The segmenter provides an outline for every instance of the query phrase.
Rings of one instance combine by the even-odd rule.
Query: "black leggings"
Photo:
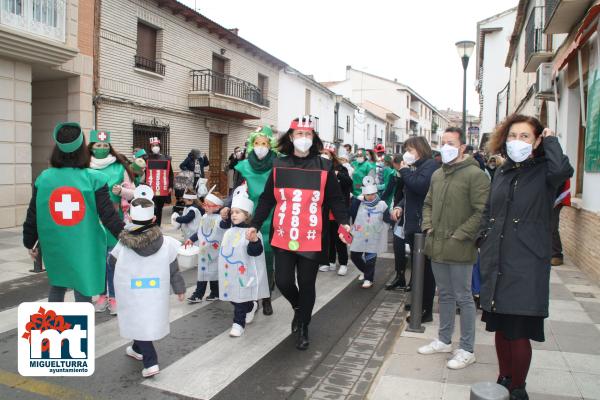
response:
[[[329,262],[334,265],[336,261],[336,250],[337,252],[337,257],[340,265],[348,265],[348,254],[347,245],[340,240],[338,233],[339,224],[334,220],[329,222],[330,225],[329,230]]]
[[[316,260],[311,260],[300,255],[294,252],[280,250],[275,252],[275,281],[277,286],[282,294],[294,308],[298,308],[300,321],[307,324],[310,322],[316,296],[315,284],[318,271],[319,262]],[[296,278],[298,283],[296,287]]]

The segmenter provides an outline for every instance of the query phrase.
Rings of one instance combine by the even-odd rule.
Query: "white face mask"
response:
[[[365,162],[365,157],[357,157],[356,160],[358,163],[362,163]]]
[[[305,137],[299,137],[301,138],[296,138],[293,140],[293,144],[296,150],[300,152],[301,153],[306,153],[311,147],[313,143],[312,139]]]
[[[443,164],[447,164],[451,162],[457,158],[459,153],[459,149],[456,147],[446,144],[440,149]]]
[[[263,146],[258,146],[253,149],[258,159],[262,159],[268,154],[269,150],[267,147]]]
[[[416,161],[416,157],[411,153],[407,151],[403,155],[403,160],[407,165],[411,165],[415,163]]]
[[[160,150],[160,147],[158,146],[152,146],[151,151],[155,154],[159,154]]]
[[[519,140],[514,140],[506,142],[507,153],[510,159],[516,162],[521,162],[527,159],[531,155],[532,151],[532,144]]]

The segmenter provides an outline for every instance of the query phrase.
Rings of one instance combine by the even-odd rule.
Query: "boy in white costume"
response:
[[[197,286],[195,292],[187,299],[190,304],[202,302],[208,283],[210,287],[210,292],[206,299],[208,301],[219,300],[218,267],[218,256],[221,243],[225,230],[220,227],[221,218],[219,211],[223,206],[223,200],[213,192],[214,186],[204,198],[202,206],[205,212],[200,219],[197,233],[193,234],[189,239],[185,241],[185,246],[189,246],[196,242],[200,250],[198,261],[198,271]]]
[[[387,248],[387,240],[389,225],[387,225],[392,223],[387,204],[378,197],[378,190],[375,180],[372,176],[366,176],[363,180],[362,195],[353,199],[350,212],[353,222],[351,234],[354,238],[350,246],[351,258],[353,262],[364,275],[363,288],[368,288],[372,287],[374,279],[375,266],[377,258],[377,253],[385,252]]]
[[[152,189],[142,184],[134,192],[135,199],[131,202],[130,214],[132,221],[119,236],[119,241],[110,254],[109,260],[115,267],[114,285],[116,298],[119,304],[118,322],[121,337],[133,340],[133,344],[126,349],[126,355],[143,362],[142,376],[146,378],[159,373],[158,357],[153,342],[166,336],[170,333],[169,314],[169,305],[170,285],[180,301],[184,301],[185,283],[178,267],[177,254],[180,244],[176,239],[162,235],[160,228],[155,224],[154,207]]]
[[[181,216],[178,213],[174,212],[171,217],[172,225],[177,229],[181,229],[184,237],[184,241],[190,238],[193,234],[197,233],[202,215],[204,214],[204,210],[200,206],[196,192],[192,188],[187,188],[183,196],[183,202],[185,206]]]
[[[234,191],[231,208],[230,220],[220,222],[222,228],[228,228],[224,235],[219,256],[219,285],[220,299],[224,301],[231,301],[234,307],[234,316],[230,337],[240,337],[244,332],[246,324],[251,323],[258,306],[257,300],[270,297],[265,257],[261,233],[254,234],[250,241],[246,237],[246,232],[249,227],[249,220],[254,208],[254,204],[249,198],[245,186],[241,186]]]

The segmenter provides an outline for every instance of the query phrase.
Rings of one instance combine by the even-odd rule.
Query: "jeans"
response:
[[[275,280],[278,288],[294,309],[298,309],[300,321],[306,324],[310,322],[315,301],[316,295],[315,285],[319,264],[317,260],[312,260],[302,256],[295,252],[279,250],[275,252]]]
[[[115,266],[110,264],[108,261],[110,253],[114,247],[107,247],[106,268],[106,275],[105,290],[100,295],[106,295],[107,293],[106,287],[108,287],[108,294],[110,298],[115,298],[114,281]]]
[[[330,226],[329,229],[329,260],[330,264],[335,264],[336,260],[336,251],[337,253],[337,257],[340,265],[348,265],[348,254],[347,245],[340,240],[338,232],[339,224],[335,221],[329,221]]]
[[[64,302],[64,299],[67,288],[58,286],[50,286],[48,298],[48,302]],[[74,291],[75,302],[92,302],[92,296],[86,296],[82,294],[75,290]]]
[[[154,346],[152,341],[144,341],[134,340],[132,347],[134,351],[143,355],[143,363],[145,369],[158,364],[158,360],[157,353]]]
[[[460,348],[469,352],[473,352],[474,348],[476,311],[471,291],[472,264],[449,264],[432,262],[432,267],[439,292],[440,322],[439,333],[439,340],[450,345],[454,329],[456,310],[457,304],[460,309],[460,325],[461,329]]]
[[[364,279],[373,282],[374,280],[375,265],[377,260],[377,256],[376,253],[371,253],[351,252],[351,258],[353,262],[357,267],[364,275]]]
[[[247,313],[251,311],[254,305],[253,300],[248,302],[238,303],[233,302],[234,310],[234,315],[233,322],[243,327],[245,327],[246,322],[245,321]]]
[[[472,294],[475,295],[479,295],[480,293],[481,280],[480,271],[480,257],[478,253],[478,257],[476,262],[473,266],[472,273],[472,284],[471,282],[472,290]]]

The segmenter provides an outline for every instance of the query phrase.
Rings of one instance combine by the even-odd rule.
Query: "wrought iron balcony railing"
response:
[[[263,94],[260,88],[253,84],[238,78],[208,69],[203,70],[196,70],[192,71],[192,91],[210,92],[229,96],[254,103],[261,106],[270,107],[270,102]]]
[[[165,76],[165,69],[166,69],[165,65],[154,60],[149,59],[136,55],[135,58],[135,67],[138,68],[159,74]]]

